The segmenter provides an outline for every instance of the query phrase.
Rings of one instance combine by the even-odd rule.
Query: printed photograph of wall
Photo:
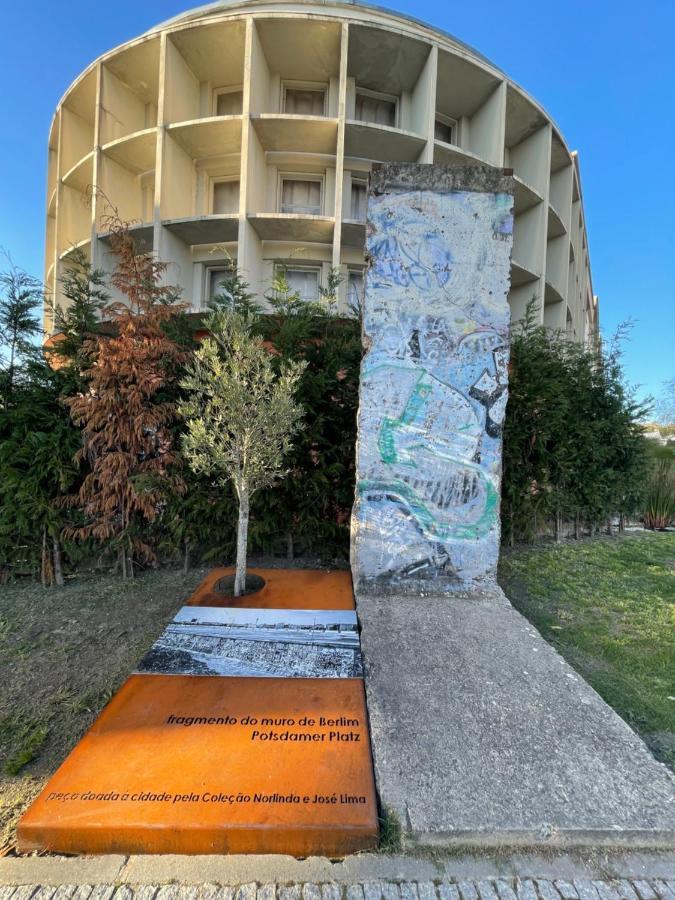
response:
[[[270,677],[327,678],[357,678],[363,675],[356,613],[352,611],[308,610],[232,609],[207,607],[183,607],[138,666],[138,673]]]

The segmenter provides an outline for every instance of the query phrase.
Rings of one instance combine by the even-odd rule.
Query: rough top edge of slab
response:
[[[435,573],[428,577],[419,577],[410,580],[389,578],[385,576],[370,578],[360,577],[355,591],[356,603],[381,600],[388,598],[407,600],[413,598],[438,596],[439,602],[446,602],[450,599],[461,600],[496,602],[511,607],[510,602],[493,577],[487,576],[477,580],[463,581],[456,577],[439,575]]]
[[[439,192],[466,191],[513,194],[515,182],[511,170],[484,165],[458,166],[431,164],[403,163],[375,163],[372,168],[370,179],[371,190],[376,194],[416,190],[421,191],[426,190]]]

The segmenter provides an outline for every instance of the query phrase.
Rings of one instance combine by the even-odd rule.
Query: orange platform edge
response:
[[[337,856],[375,847],[378,839],[377,811],[363,680],[356,679],[269,678],[133,674],[123,685],[21,819],[17,830],[20,851],[41,850],[63,853],[276,853]],[[354,608],[349,573],[255,569],[267,582],[262,592],[246,597],[241,605],[272,608]],[[216,582],[232,570],[213,570],[195,592],[189,603],[212,606]]]
[[[187,605],[225,607],[295,609],[355,609],[354,599],[350,572],[345,570],[333,571],[293,569],[261,568],[249,569],[248,574],[261,576],[266,584],[260,591],[237,599],[216,592],[216,586],[221,579],[234,574],[234,569],[229,566],[211,570],[187,601]]]

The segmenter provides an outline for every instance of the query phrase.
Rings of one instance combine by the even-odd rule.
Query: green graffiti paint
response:
[[[365,479],[358,482],[357,489],[360,495],[374,493],[392,495],[405,505],[425,534],[429,537],[442,542],[448,542],[452,540],[473,540],[481,538],[489,532],[495,523],[498,497],[494,487],[479,467],[458,459],[447,460],[475,472],[483,483],[486,491],[485,502],[479,518],[476,522],[451,525],[442,522],[442,514],[433,513],[425,501],[406,483],[396,478],[390,481]]]
[[[404,457],[396,452],[395,443],[395,432],[403,426],[410,426],[422,424],[426,400],[432,391],[432,385],[424,379],[430,375],[426,370],[422,370],[419,377],[409,396],[401,416],[396,419],[385,417],[378,435],[378,447],[381,459],[385,463],[390,464],[398,462],[416,469],[416,464],[409,451],[414,448],[409,448]]]

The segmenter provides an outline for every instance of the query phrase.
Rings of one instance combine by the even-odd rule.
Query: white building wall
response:
[[[594,341],[599,310],[592,289],[578,165],[540,105],[483,58],[450,37],[398,15],[364,6],[280,2],[227,4],[180,17],[101,57],[71,86],[58,107],[49,139],[45,277],[47,289],[59,299],[58,275],[74,246],[80,246],[100,265],[105,206],[101,191],[166,262],[195,311],[203,306],[205,254],[226,245],[256,291],[266,290],[275,259],[339,268],[343,273],[364,263],[365,223],[351,220],[351,179],[366,176],[373,161],[463,164],[481,162],[513,168],[516,182],[513,262],[509,300],[513,317],[521,318],[531,298],[539,304],[539,321],[568,330],[576,340]],[[279,212],[279,176],[284,173],[321,177],[324,186],[321,216]],[[284,82],[307,88],[326,86],[325,116],[288,115],[282,110]],[[397,99],[396,125],[356,121],[356,94],[365,90],[377,100]],[[220,178],[240,181],[239,210],[217,217],[211,208],[212,184]],[[241,90],[241,110],[226,116],[216,116],[216,98],[220,90]],[[436,115],[453,124],[451,144],[434,137]],[[347,310],[346,284],[340,301]],[[47,311],[45,330],[53,326]]]

